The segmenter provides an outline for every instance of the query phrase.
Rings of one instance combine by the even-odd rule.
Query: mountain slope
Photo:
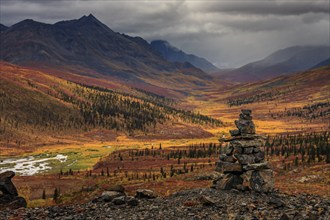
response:
[[[181,50],[173,46],[168,42],[163,40],[156,40],[151,42],[151,47],[153,48],[161,54],[166,60],[174,62],[188,62],[192,64],[196,67],[199,68],[204,71],[209,73],[218,71],[219,69],[211,63],[205,59],[192,54],[187,54]]]
[[[157,133],[159,126],[167,126],[170,130],[173,123],[167,124],[171,121],[178,123],[184,128],[189,130],[193,124],[206,125],[221,125],[220,121],[209,117],[173,107],[173,100],[140,90],[135,90],[136,95],[124,93],[104,88],[71,82],[48,74],[48,73],[29,68],[18,66],[3,62],[0,63],[0,145],[5,146],[17,146],[41,142],[47,139],[54,139],[57,135],[61,136],[65,135],[80,134],[94,129],[105,130],[109,132],[118,132],[122,134],[147,133]],[[202,129],[198,128],[201,131],[210,135]]]
[[[276,100],[282,103],[308,103],[309,101],[318,102],[322,102],[328,100],[330,88],[330,66],[326,66],[320,68],[279,77],[273,79],[244,85],[231,90],[228,94],[231,94],[227,98],[229,105],[234,106],[245,105],[245,104],[265,102]]]
[[[78,74],[93,77],[100,77],[111,76],[126,82],[151,84],[159,86],[168,86],[174,84],[173,88],[177,88],[177,84],[183,82],[191,86],[199,86],[209,83],[211,77],[202,71],[192,66],[187,68],[175,63],[169,62],[162,58],[160,54],[154,51],[146,41],[141,38],[135,38],[120,34],[113,31],[94,17],[93,15],[88,15],[76,20],[64,21],[59,22],[53,25],[41,23],[31,20],[24,20],[12,26],[6,31],[1,33],[0,38],[2,43],[0,54],[1,60],[15,64],[32,66],[32,67],[69,70]]]
[[[329,58],[327,59],[326,59],[322,61],[316,65],[311,68],[312,69],[313,69],[325,66],[329,66],[330,64],[330,58]]]
[[[324,60],[330,56],[330,50],[329,46],[296,46],[283,49],[276,52],[261,60],[251,63],[245,65],[237,69],[232,70],[227,72],[221,76],[224,80],[225,79],[238,82],[251,82],[273,78],[281,75],[285,75],[300,71],[308,70],[315,65]]]
[[[0,24],[0,32],[2,32],[8,29],[8,27],[2,24]]]

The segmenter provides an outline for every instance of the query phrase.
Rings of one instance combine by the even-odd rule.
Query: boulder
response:
[[[14,196],[18,196],[18,193],[15,186],[14,185],[11,180],[15,175],[16,174],[12,171],[7,171],[5,172],[0,174],[0,192],[1,190],[3,194],[13,195]]]
[[[238,162],[243,165],[250,164],[256,163],[255,162],[255,157],[253,155],[243,154],[235,154],[234,157],[237,158]]]
[[[227,190],[233,189],[234,188],[238,185],[242,184],[243,183],[243,179],[238,175],[230,173],[226,174],[225,174],[222,179],[218,180],[215,185],[216,185],[216,189]]]
[[[137,206],[139,204],[139,200],[132,196],[127,196],[126,199],[126,203],[131,206]]]
[[[18,194],[17,190],[15,186],[12,182],[11,180],[15,175],[15,173],[11,171],[7,171],[5,172],[0,174],[0,210],[3,209],[9,208],[10,209],[16,209],[27,206],[26,200],[23,198],[18,196]]]
[[[116,205],[121,205],[126,204],[126,200],[125,196],[119,196],[121,197],[117,197],[112,200],[112,203]]]
[[[200,203],[204,205],[205,206],[210,206],[215,204],[216,203],[215,200],[214,200],[211,198],[207,196],[202,195],[199,199]]]
[[[135,197],[139,199],[145,198],[146,199],[152,199],[157,197],[155,193],[151,190],[147,189],[139,189],[136,191],[136,195]]]
[[[104,191],[101,196],[101,200],[105,202],[110,202],[115,198],[120,197],[125,195],[124,193],[115,191]]]
[[[274,179],[273,172],[271,169],[267,169],[265,170],[259,170],[253,171],[251,177],[250,181],[250,185],[252,189],[258,192],[270,192],[274,190]]]

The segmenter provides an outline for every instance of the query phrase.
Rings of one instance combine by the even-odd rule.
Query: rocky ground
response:
[[[297,219],[322,220],[330,219],[330,199],[312,195],[306,195],[292,196],[276,193],[241,192],[234,189],[228,191],[224,191],[212,189],[195,189],[193,190],[182,191],[165,198],[141,199],[128,203],[121,204],[120,199],[107,202],[103,200],[97,199],[88,203],[40,208],[23,208],[15,210],[4,210],[0,212],[0,219],[126,219],[211,219],[279,219],[283,220],[292,219]]]

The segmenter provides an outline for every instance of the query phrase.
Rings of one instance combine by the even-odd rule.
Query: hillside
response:
[[[78,134],[92,131],[96,129],[112,131],[112,137],[121,134],[132,135],[142,133],[148,133],[157,134],[160,125],[166,125],[173,129],[175,125],[170,121],[174,121],[189,130],[193,124],[200,125],[208,125],[221,126],[221,121],[189,111],[174,108],[175,101],[173,100],[141,90],[134,90],[129,94],[109,89],[75,83],[52,76],[44,72],[1,62],[0,87],[1,111],[0,130],[1,144],[7,147],[31,145],[36,143],[58,141],[60,136]],[[206,131],[201,135],[211,135]]]
[[[330,58],[328,58],[324,60],[319,63],[311,68],[312,69],[313,69],[325,66],[329,66],[330,64]]]
[[[173,62],[188,62],[192,64],[196,67],[208,73],[216,72],[220,70],[210,62],[206,60],[206,59],[192,54],[188,54],[181,50],[173,46],[168,42],[163,40],[155,40],[150,43],[152,48],[159,52],[166,60]]]
[[[0,36],[1,42],[1,49],[0,54],[1,60],[15,64],[33,67],[38,69],[42,68],[50,72],[70,72],[82,76],[87,76],[93,78],[112,80],[119,80],[127,85],[136,86],[142,88],[146,88],[150,86],[162,87],[174,89],[179,89],[178,84],[182,84],[183,89],[205,86],[211,82],[212,77],[191,65],[186,65],[166,61],[161,55],[153,50],[147,41],[139,37],[132,37],[115,32],[101,22],[92,15],[88,15],[76,20],[63,21],[53,24],[46,24],[28,19],[20,22],[3,31]]]
[[[239,105],[251,103],[256,102],[264,102],[268,101],[275,100],[282,102],[293,102],[308,101],[309,99],[314,102],[318,101],[326,100],[329,98],[330,84],[330,66],[326,66],[318,69],[315,69],[303,72],[299,72],[291,75],[286,76],[282,76],[269,80],[254,83],[245,85],[232,91],[231,91],[234,95],[231,96],[231,101],[228,102],[234,105]]]
[[[270,79],[282,75],[288,75],[300,71],[308,70],[316,65],[320,62],[330,57],[330,50],[329,46],[296,46],[283,49],[275,52],[263,59],[258,61],[247,64],[239,68],[222,73],[218,73],[222,79],[229,80],[236,82],[253,82]]]

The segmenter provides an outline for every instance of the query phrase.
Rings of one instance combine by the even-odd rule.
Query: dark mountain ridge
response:
[[[179,81],[183,78],[187,78],[186,82],[196,85],[204,84],[212,78],[199,69],[191,65],[188,69],[180,64],[167,61],[157,52],[152,49],[149,43],[142,38],[138,37],[132,37],[115,32],[97,19],[92,15],[88,15],[74,20],[62,21],[52,24],[46,24],[28,19],[20,22],[12,26],[5,31],[1,33],[0,38],[2,43],[1,47],[0,56],[1,60],[12,63],[21,65],[38,66],[44,66],[57,69],[59,68],[75,70],[80,74],[96,77],[92,72],[95,72],[108,76],[116,77],[125,81],[140,82],[148,83],[164,78],[164,73],[166,73],[167,78],[173,82]]]
[[[196,67],[201,69],[206,72],[210,73],[218,71],[219,69],[211,63],[204,58],[191,54],[188,54],[181,50],[173,46],[168,42],[163,40],[156,40],[151,42],[151,47],[153,48],[157,51],[167,60],[173,62],[188,62],[195,66]]]

